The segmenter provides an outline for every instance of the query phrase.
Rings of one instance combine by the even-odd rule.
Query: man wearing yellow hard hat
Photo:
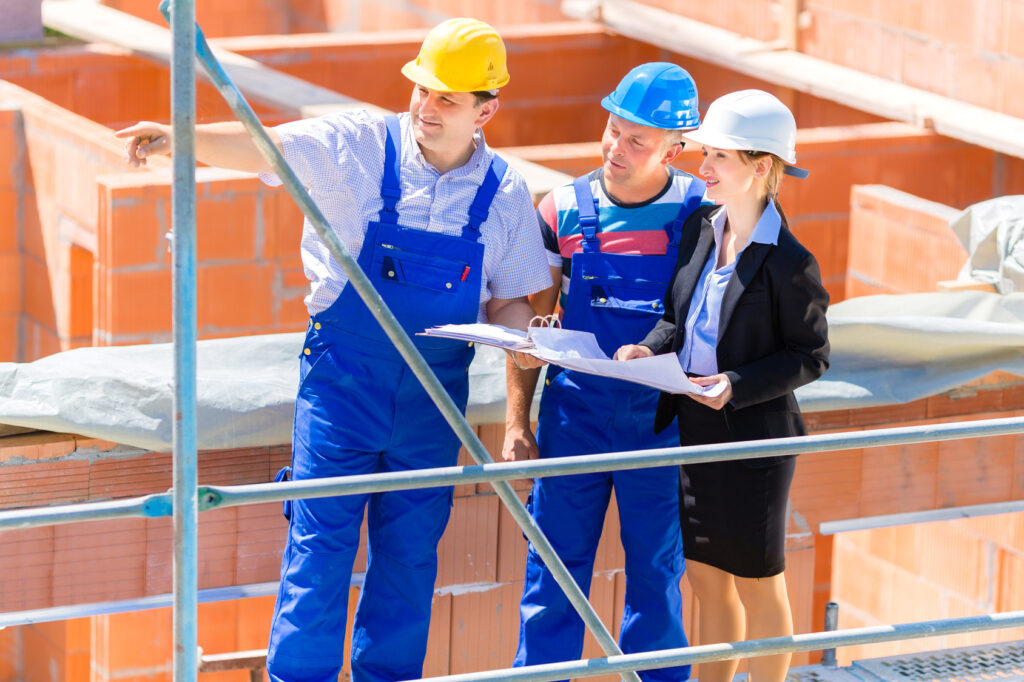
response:
[[[508,82],[503,41],[491,26],[473,19],[451,19],[429,32],[417,57],[401,70],[414,83],[408,114],[384,117],[362,110],[284,124],[268,132],[400,322],[410,335],[437,324],[485,321],[524,329],[533,314],[526,297],[550,286],[550,278],[526,183],[487,147],[481,128],[498,111],[497,91]],[[341,668],[350,581],[365,509],[369,531],[367,569],[352,629],[352,677],[361,682],[421,678],[437,563],[436,546],[449,518],[451,487],[290,501],[285,507],[290,522],[267,660],[272,680],[335,680]],[[300,359],[300,385],[296,403],[291,477],[303,479],[455,465],[460,443],[307,221],[302,232],[301,255],[312,290],[305,300],[311,317]],[[239,123],[197,126],[196,156],[205,163],[261,173],[268,185],[279,183]],[[413,335],[414,342],[457,404],[465,408],[468,395],[467,370],[474,350],[465,343]],[[121,131],[131,164],[143,164],[147,155],[170,152],[170,127],[144,122]]]

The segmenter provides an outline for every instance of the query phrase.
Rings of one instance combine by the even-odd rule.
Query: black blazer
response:
[[[719,372],[727,374],[732,384],[733,398],[725,407],[726,419],[736,440],[802,435],[806,432],[793,390],[820,377],[828,368],[829,347],[825,314],[830,298],[821,283],[819,268],[813,255],[783,225],[776,245],[750,243],[742,252],[723,296],[716,350]],[[664,316],[641,343],[659,354],[679,351],[683,344],[685,321],[698,279],[714,246],[713,229],[709,217],[717,207],[702,207],[688,218],[675,275],[666,295]],[[655,432],[665,429],[676,414],[675,401],[691,398],[662,393],[655,421]]]

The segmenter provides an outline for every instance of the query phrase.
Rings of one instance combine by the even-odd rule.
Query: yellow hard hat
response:
[[[508,83],[509,77],[506,67],[506,51],[502,40],[494,28],[479,20],[467,18],[454,18],[443,22],[430,31],[425,38],[416,59],[405,64],[401,70],[404,75],[415,83],[429,89],[452,92],[468,92],[492,90],[502,87]]]

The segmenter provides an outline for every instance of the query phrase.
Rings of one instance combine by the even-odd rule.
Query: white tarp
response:
[[[998,292],[1004,294],[1024,292],[1024,196],[1003,196],[972,205],[951,221],[950,226],[969,254],[967,262],[959,275],[960,279],[981,281],[993,284]]]
[[[906,402],[941,393],[997,370],[1024,376],[1024,293],[1002,296],[969,290],[965,292],[864,297],[835,304],[829,312],[832,367],[822,379],[797,391],[803,409],[809,411],[856,408]],[[86,348],[63,352],[28,364],[0,363],[0,424],[59,432],[69,432],[158,451],[169,451],[172,437],[172,348],[168,343],[143,346]],[[289,443],[302,333],[201,341],[198,345],[197,420],[199,449],[216,449]],[[487,347],[480,348],[470,370],[471,392],[468,419],[475,424],[503,422],[505,406],[504,353]]]

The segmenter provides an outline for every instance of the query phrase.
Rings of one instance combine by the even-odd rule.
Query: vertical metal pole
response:
[[[174,340],[173,501],[174,547],[173,578],[174,682],[196,681],[198,675],[197,626],[198,593],[197,529],[198,513],[197,496],[196,389],[196,324],[195,207],[196,201],[195,168],[195,49],[196,40],[194,0],[174,0],[171,6],[172,58],[171,68],[173,145],[172,229],[173,233],[173,328]]]
[[[838,629],[838,603],[830,601],[826,604],[825,613],[824,632],[831,632]],[[821,665],[831,667],[837,667],[836,648],[829,648],[822,651]]]

